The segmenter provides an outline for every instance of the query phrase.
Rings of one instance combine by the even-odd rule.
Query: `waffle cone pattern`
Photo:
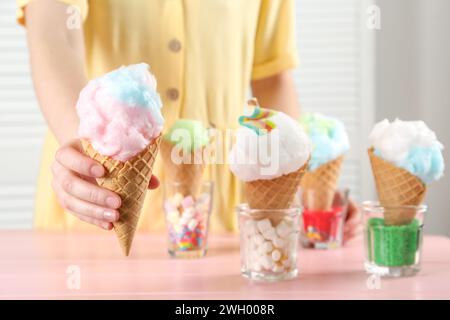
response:
[[[203,172],[204,172],[205,164],[202,158],[204,148],[200,148],[190,155],[193,163],[187,164],[185,163],[177,164],[172,161],[171,153],[175,145],[166,140],[162,139],[161,146],[161,153],[163,160],[166,178],[168,182],[176,184],[176,191],[182,193],[183,196],[196,195],[201,185]],[[201,163],[194,163],[199,162]]]
[[[252,209],[285,209],[290,208],[298,188],[300,182],[306,170],[307,163],[298,170],[271,180],[258,180],[247,182],[245,183],[244,188],[249,207]]]
[[[415,206],[421,204],[426,194],[426,185],[417,177],[407,171],[388,162],[375,155],[372,148],[368,150],[375,181],[379,201],[382,206],[401,206],[410,205]],[[385,211],[384,216],[386,225],[402,225],[411,223],[416,213],[414,209],[408,210],[391,209]]]
[[[120,216],[119,221],[113,223],[116,234],[125,256],[128,256],[137,226],[141,210],[152,173],[152,168],[158,152],[161,137],[158,137],[151,143],[140,153],[126,162],[122,162],[100,154],[95,150],[89,142],[83,140],[83,147],[86,154],[91,158],[103,165],[106,170],[106,176],[96,179],[100,186],[115,192],[121,197],[122,203],[119,209]]]
[[[304,175],[301,181],[301,185],[303,194],[303,202],[306,207],[311,210],[329,211],[332,207],[333,201],[344,158],[344,156],[341,156],[320,166],[315,171],[307,171]]]

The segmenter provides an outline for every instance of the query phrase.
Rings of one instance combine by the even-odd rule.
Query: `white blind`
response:
[[[362,0],[297,0],[296,5],[297,31],[297,42],[300,58],[300,67],[294,72],[303,111],[313,111],[336,117],[342,120],[346,126],[350,137],[351,149],[345,158],[343,173],[340,180],[340,185],[351,188],[351,194],[356,199],[360,199],[366,178],[367,173],[363,164],[368,159],[361,151],[365,149],[366,140],[364,135],[367,130],[363,126],[366,121],[361,120],[366,116],[363,112],[362,87],[363,46],[362,39]],[[369,57],[364,53],[365,59]]]
[[[35,182],[38,172],[39,158],[42,139],[45,129],[45,125],[36,102],[31,81],[25,35],[25,31],[17,25],[15,20],[16,2],[9,0],[0,2],[0,151],[0,228],[29,228],[32,224],[32,218]]]
[[[362,111],[361,86],[361,43],[360,28],[361,0],[297,0],[298,43],[301,62],[300,68],[294,72],[303,109],[307,111],[317,111],[341,118],[346,124],[351,136],[352,150],[346,159],[341,184],[352,188],[353,195],[359,199],[364,182],[363,168],[360,151],[364,146],[360,133],[365,131],[361,128]],[[0,228],[31,228],[35,183],[37,177],[42,140],[45,129],[45,124],[38,108],[32,86],[24,30],[15,23],[15,1],[2,1],[0,3],[0,166]]]

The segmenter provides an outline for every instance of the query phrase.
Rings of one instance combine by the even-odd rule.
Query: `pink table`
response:
[[[296,280],[274,283],[251,282],[240,276],[238,241],[237,236],[216,236],[211,238],[209,252],[206,258],[197,260],[174,260],[167,257],[165,238],[161,235],[137,234],[131,257],[123,258],[119,247],[113,234],[69,234],[26,231],[1,231],[0,236],[0,299],[29,298],[46,299],[50,298],[69,299],[91,298],[104,299],[130,298],[135,299],[360,299],[429,299],[450,298],[450,239],[443,237],[425,237],[424,244],[423,267],[421,273],[412,278],[382,279],[377,290],[363,270],[363,256],[362,239],[356,239],[344,248],[333,251],[316,251],[301,249],[299,255],[300,276]],[[80,289],[71,289],[67,286],[68,278],[67,270],[80,270]]]

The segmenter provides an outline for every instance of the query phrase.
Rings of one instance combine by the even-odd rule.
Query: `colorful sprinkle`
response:
[[[169,241],[171,250],[189,251],[203,249],[206,242],[206,234],[208,218],[210,211],[210,195],[206,194],[202,194],[197,199],[191,196],[183,197],[176,193],[175,195],[167,199],[164,206],[165,209],[170,209],[170,211],[166,211],[166,220],[168,228]],[[175,204],[175,211],[173,209]]]

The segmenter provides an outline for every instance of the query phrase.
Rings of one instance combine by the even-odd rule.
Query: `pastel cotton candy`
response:
[[[255,126],[248,122],[241,121],[242,127],[237,130],[236,135],[236,141],[231,150],[229,157],[230,169],[238,178],[244,182],[257,180],[270,180],[288,174],[297,170],[307,162],[311,152],[311,142],[303,129],[296,120],[282,112],[278,112],[266,109],[256,108],[253,114],[245,118],[255,118]],[[264,119],[259,116],[264,114]]]
[[[319,113],[307,113],[301,117],[300,122],[304,127],[312,142],[313,148],[310,160],[308,164],[310,171],[313,171],[324,164],[334,160],[349,150],[350,146],[348,135],[343,124],[340,120],[323,115]]]
[[[437,180],[443,175],[444,169],[444,162],[442,154],[443,146],[437,139],[435,133],[427,127],[423,121],[402,121],[397,119],[391,123],[386,119],[375,125],[369,137],[370,142],[374,149],[374,154],[393,164],[408,171],[419,178],[425,183]]]
[[[207,128],[203,126],[202,122],[197,120],[183,119],[178,119],[170,129],[169,132],[164,135],[163,138],[168,141],[175,145],[180,144],[183,150],[187,152],[193,152],[199,148],[204,147],[209,143],[209,136]]]
[[[162,104],[160,97],[156,89],[157,85],[154,76],[150,74],[148,64],[141,63],[117,69],[108,73],[101,77],[91,80],[81,92],[76,107],[80,121],[78,133],[80,137],[89,141],[95,150],[105,156],[109,156],[120,161],[126,161],[145,149],[147,145],[161,133],[164,122],[161,112]]]

